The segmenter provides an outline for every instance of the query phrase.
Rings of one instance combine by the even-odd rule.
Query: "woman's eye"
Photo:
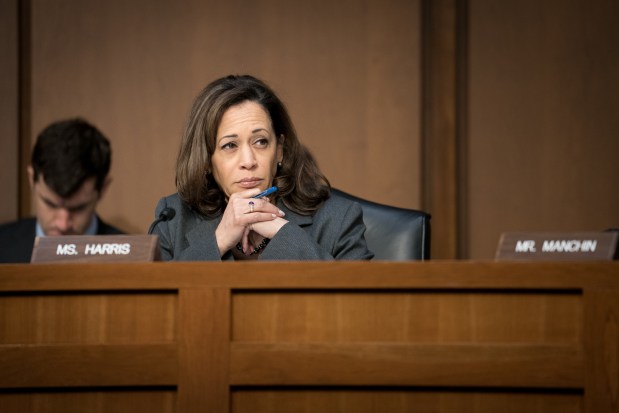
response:
[[[256,145],[261,146],[268,146],[269,142],[270,141],[266,138],[260,138],[256,140]]]
[[[237,145],[233,142],[229,142],[221,146],[221,149],[224,150],[234,149],[236,146]]]

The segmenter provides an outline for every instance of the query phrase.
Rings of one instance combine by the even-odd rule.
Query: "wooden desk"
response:
[[[187,263],[0,265],[0,412],[27,412],[108,411],[119,412],[391,412],[619,412],[619,263],[536,263],[446,262],[406,263],[357,262],[319,263],[298,262],[294,263]]]

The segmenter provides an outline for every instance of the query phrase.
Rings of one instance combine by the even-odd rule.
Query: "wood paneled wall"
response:
[[[252,73],[268,81],[287,103],[302,140],[310,148],[334,186],[372,200],[404,207],[424,209],[433,214],[433,258],[492,258],[502,230],[598,230],[619,225],[619,194],[615,189],[619,172],[616,109],[619,105],[619,29],[611,17],[619,14],[615,2],[578,0],[567,4],[561,1],[418,0],[317,2],[262,1],[250,3],[188,0],[181,2],[135,0],[130,2],[3,0],[2,30],[10,34],[23,31],[21,41],[9,35],[0,52],[10,57],[2,64],[3,90],[15,90],[18,76],[11,71],[21,60],[22,93],[2,95],[2,119],[23,119],[2,123],[2,170],[8,196],[0,201],[1,221],[6,220],[29,210],[28,190],[21,165],[16,163],[15,149],[26,152],[40,130],[52,120],[80,115],[92,121],[111,139],[114,152],[112,175],[114,181],[99,210],[105,219],[135,234],[147,231],[158,198],[174,192],[174,164],[182,130],[192,99],[207,82],[229,73]],[[20,20],[14,12],[19,4],[28,14]],[[18,201],[18,188],[27,196]],[[14,49],[19,44],[20,61]]]
[[[0,0],[0,149],[0,185],[3,195],[0,205],[0,223],[14,219],[18,213],[18,158],[19,154],[18,125],[18,107],[19,103],[18,84],[18,56],[19,52],[18,41],[18,5],[16,1],[6,0]]]
[[[54,119],[80,114],[95,122],[113,142],[113,184],[100,209],[103,216],[131,232],[144,232],[153,218],[157,199],[174,192],[174,165],[182,129],[193,98],[211,80],[230,73],[251,73],[269,82],[287,104],[302,140],[312,151],[333,185],[353,193],[405,206],[420,206],[420,90],[419,2],[345,1],[291,2],[287,1],[233,2],[196,1],[176,2],[138,0],[129,2],[65,1],[59,4],[32,0],[32,72],[33,79],[32,116],[33,130],[38,130]]]
[[[619,26],[615,23],[619,12],[619,3],[604,1],[512,1],[470,0],[470,17],[468,140],[468,233],[464,242],[468,249],[467,256],[478,258],[492,257],[501,231],[551,231],[602,230],[612,226],[619,227],[619,115]]]

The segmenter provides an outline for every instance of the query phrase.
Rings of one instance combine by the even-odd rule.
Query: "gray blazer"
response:
[[[289,210],[280,202],[276,205],[285,212],[285,219],[290,221],[283,226],[260,255],[260,260],[370,260],[374,254],[368,250],[364,236],[365,228],[362,218],[362,211],[359,205],[338,195],[333,194],[313,216],[303,216]],[[210,261],[233,260],[232,252],[228,252],[221,258],[216,242],[215,231],[221,220],[221,215],[213,219],[208,219],[191,209],[176,193],[160,200],[157,206],[155,216],[158,217],[161,211],[167,207],[173,208],[177,215],[171,220],[157,224],[153,232],[159,236],[162,260],[191,261]]]

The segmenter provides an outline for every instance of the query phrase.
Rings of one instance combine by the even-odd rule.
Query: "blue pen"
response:
[[[272,186],[264,191],[252,197],[253,198],[261,198],[269,195],[277,191],[279,189],[275,186]]]

